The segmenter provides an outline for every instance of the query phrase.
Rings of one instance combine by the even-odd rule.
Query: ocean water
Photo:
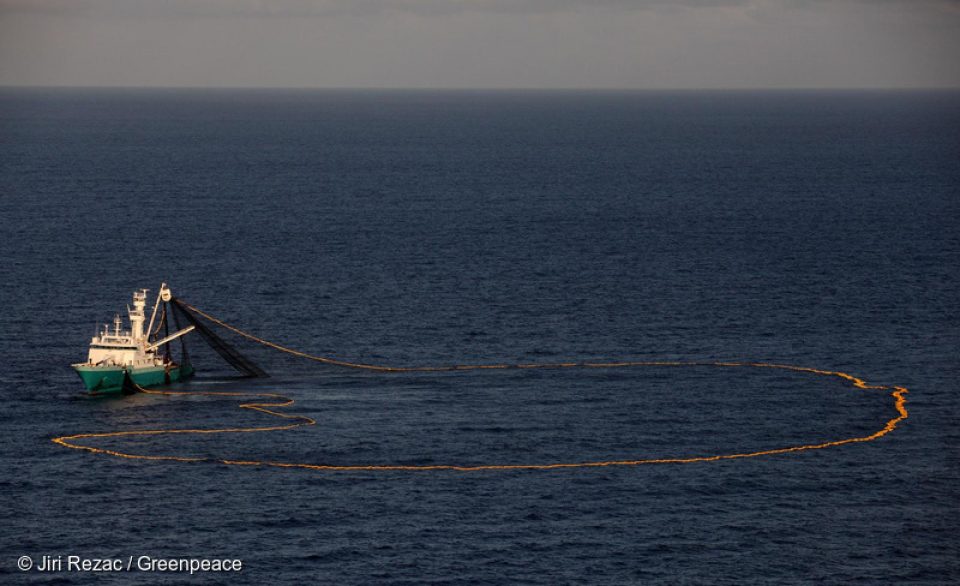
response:
[[[960,581],[960,286],[960,94],[951,92],[501,92],[7,89],[0,92],[0,357],[4,407],[0,412],[0,581],[7,583],[180,583],[185,582],[377,584],[764,584],[768,583],[945,584]],[[909,387],[909,418],[878,440],[818,450],[707,463],[512,471],[325,471],[121,459],[62,448],[49,439],[82,432],[272,425],[277,421],[226,398],[150,396],[89,400],[68,364],[82,360],[95,327],[125,308],[132,290],[166,281],[180,298],[245,330],[307,352],[354,361],[401,366],[594,360],[764,361],[848,372],[876,384]],[[232,336],[230,340],[272,375],[265,379],[239,379],[197,339],[189,342],[199,375],[176,390],[276,392],[297,400],[287,411],[312,417],[318,425],[277,432],[98,439],[89,445],[133,453],[342,465],[535,464],[731,454],[871,435],[897,414],[888,391],[856,389],[836,378],[765,369],[700,367],[393,373],[355,371],[296,359]],[[242,559],[240,574],[21,572],[21,557]]]

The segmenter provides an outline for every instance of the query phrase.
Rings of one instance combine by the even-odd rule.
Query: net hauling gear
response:
[[[170,302],[175,319],[181,317],[190,323],[211,348],[219,354],[226,362],[243,375],[250,377],[265,377],[269,376],[265,371],[220,337],[193,315],[190,310],[186,308],[182,302],[176,298],[172,298]]]

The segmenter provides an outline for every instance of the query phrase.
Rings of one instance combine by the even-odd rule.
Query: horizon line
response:
[[[198,85],[83,85],[61,84],[8,84],[0,83],[0,90],[20,89],[41,90],[55,90],[62,89],[85,90],[110,89],[123,90],[263,90],[332,91],[422,91],[441,92],[445,91],[528,92],[728,92],[760,92],[764,91],[779,92],[805,92],[828,91],[848,92],[861,91],[888,91],[893,92],[906,91],[960,91],[960,85],[944,86],[736,86],[732,87],[714,86],[692,87],[619,87],[615,86],[585,87],[571,87],[495,86],[491,87],[475,86],[267,86],[221,85],[202,86]]]

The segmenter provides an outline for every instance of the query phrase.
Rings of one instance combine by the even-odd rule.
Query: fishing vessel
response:
[[[90,394],[108,394],[129,391],[134,388],[129,382],[142,386],[154,386],[171,383],[187,378],[194,372],[188,360],[182,355],[180,364],[174,361],[169,348],[169,343],[194,330],[192,325],[158,339],[161,329],[169,332],[166,305],[173,297],[170,290],[164,282],[158,292],[149,323],[145,327],[145,310],[147,302],[147,288],[133,292],[132,307],[127,306],[129,329],[124,331],[121,317],[116,314],[112,325],[103,325],[101,330],[91,340],[86,362],[70,365],[76,370]],[[161,301],[165,305],[157,320]]]

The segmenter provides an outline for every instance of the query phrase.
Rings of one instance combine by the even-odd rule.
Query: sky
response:
[[[960,87],[960,0],[148,0],[0,0],[0,86],[129,86],[383,88],[605,88],[668,89],[725,88],[883,88]]]

